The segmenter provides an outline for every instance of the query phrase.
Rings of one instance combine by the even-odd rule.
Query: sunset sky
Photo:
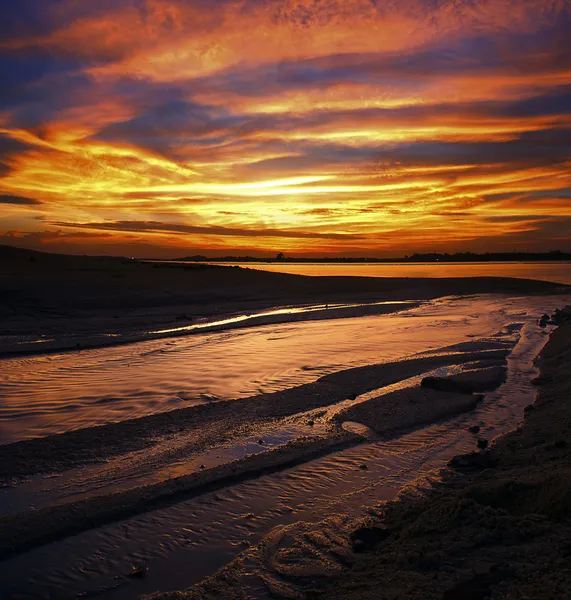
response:
[[[571,0],[16,0],[4,3],[0,20],[0,243],[60,252],[170,257],[198,253],[209,254],[396,256],[414,252],[571,250]]]

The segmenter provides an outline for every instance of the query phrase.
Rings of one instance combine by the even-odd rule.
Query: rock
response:
[[[554,325],[560,325],[567,322],[571,322],[571,305],[567,305],[562,309],[556,309],[552,316],[551,315],[551,320]]]
[[[366,464],[361,464],[359,467],[359,469],[364,470],[368,470],[368,468]]]
[[[545,314],[543,314],[538,321],[539,326],[543,328],[549,323],[550,319],[549,315]]]
[[[467,430],[471,433],[474,434],[480,433],[479,432],[481,428],[479,427],[481,426],[476,425],[472,426]]]
[[[147,565],[143,564],[138,564],[140,565],[134,565],[132,568],[130,576],[133,577],[142,578],[146,576],[148,572],[148,568]]]
[[[373,549],[388,537],[390,534],[386,527],[379,525],[380,526],[365,527],[361,527],[352,532],[350,538],[352,544],[352,548],[355,553],[359,553],[366,552]]]
[[[465,393],[467,394],[472,393],[473,389],[471,385],[464,382],[455,381],[450,378],[429,376],[422,379],[421,386],[425,388],[446,392]]]
[[[354,393],[352,393],[347,396],[347,399],[351,400],[355,400],[356,399],[358,395]]]
[[[495,389],[505,382],[507,373],[506,366],[492,366],[490,367],[466,371],[446,377],[435,377],[431,376],[423,378],[420,386],[439,391],[470,394],[475,393],[479,393]]]
[[[485,439],[481,438],[477,440],[477,446],[479,449],[483,449],[487,448],[489,443],[487,439]]]
[[[524,409],[524,414],[528,414],[531,412],[535,411],[535,406],[533,405],[527,405]]]
[[[474,452],[469,454],[456,456],[451,459],[448,463],[448,466],[459,472],[468,472],[479,471],[495,467],[498,463],[498,459],[487,453]]]
[[[313,420],[309,420],[311,421],[308,421],[308,425],[312,427],[313,427],[315,423]]]
[[[258,444],[262,445],[264,444],[264,440],[263,439],[259,439],[258,442]]]

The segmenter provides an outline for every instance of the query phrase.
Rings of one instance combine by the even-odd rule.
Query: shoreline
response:
[[[459,598],[510,600],[525,598],[568,598],[571,581],[571,570],[568,565],[571,530],[571,445],[567,439],[571,418],[571,322],[554,329],[537,360],[540,372],[535,403],[526,409],[522,425],[496,438],[490,449],[456,457],[444,468],[401,492],[395,500],[368,507],[366,516],[355,519],[339,513],[317,524],[300,522],[292,526],[276,528],[255,548],[196,585],[183,591],[151,594],[152,600],[203,600],[223,597],[232,600],[244,600],[252,590],[260,597],[323,600],[386,600],[404,597],[413,600],[455,600]],[[246,564],[248,572],[259,566],[264,574],[253,580],[245,576]]]
[[[70,341],[58,340],[19,342],[21,349],[11,350],[5,349],[6,343],[0,339],[0,359],[73,352],[110,347],[125,346],[142,342],[204,334],[268,325],[272,325],[314,320],[329,320],[396,313],[405,309],[415,308],[421,305],[423,301],[403,301],[367,302],[319,309],[305,304],[283,306],[270,306],[258,312],[221,314],[199,323],[190,322],[186,325],[179,325],[171,330],[130,332],[131,333],[92,334],[88,337],[79,335]],[[292,311],[285,314],[279,314],[283,311]],[[278,314],[266,314],[271,311]],[[102,335],[106,339],[98,339]],[[233,321],[228,323],[223,321]]]
[[[30,564],[31,557],[46,556],[56,548],[71,546],[81,539],[94,539],[104,531],[121,531],[123,520],[145,523],[154,522],[156,511],[165,519],[208,494],[232,497],[234,486],[253,486],[267,478],[267,486],[285,476],[279,472],[315,467],[313,461],[343,461],[346,453],[357,453],[366,464],[371,440],[366,433],[344,428],[347,420],[364,422],[388,447],[408,432],[424,431],[423,423],[445,427],[455,436],[454,431],[467,431],[468,424],[474,424],[471,408],[477,404],[476,414],[493,416],[486,407],[489,401],[479,404],[477,397],[467,393],[466,385],[470,380],[474,394],[493,388],[502,380],[507,357],[519,342],[519,336],[504,338],[492,336],[421,352],[411,359],[353,368],[323,376],[314,382],[282,391],[233,401],[220,401],[104,426],[7,445],[3,463],[25,477],[26,463],[37,470],[41,458],[45,473],[60,470],[60,476],[35,479],[14,488],[14,494],[3,496],[21,501],[20,508],[0,520],[6,543],[2,549],[5,567]],[[420,379],[443,374],[466,392],[437,393],[423,385]],[[527,349],[529,339],[546,340],[537,324],[528,323],[534,336],[520,338]],[[215,441],[208,455],[222,454],[223,463],[205,458],[202,442]],[[246,455],[223,451],[244,443],[244,435],[251,437]],[[285,432],[288,427],[294,439],[278,435],[274,442],[272,430]],[[359,462],[354,467],[357,473],[373,475],[375,469],[371,463],[368,471],[360,471]],[[450,364],[467,366],[449,370]],[[157,566],[150,564],[154,579]],[[346,509],[340,503],[334,512]],[[453,425],[458,419],[466,425]]]
[[[571,375],[568,368],[571,358],[571,322],[553,331],[538,360],[540,371],[536,401],[526,409],[523,422],[518,428],[496,439],[490,450],[453,459],[444,478],[423,496],[406,498],[387,505],[379,522],[387,536],[378,540],[373,548],[357,557],[351,569],[308,592],[307,597],[330,600],[388,598],[399,589],[407,589],[407,598],[416,599],[473,597],[506,598],[568,597],[571,574],[566,558],[571,537],[571,487],[568,482],[571,471],[571,446],[568,441],[568,426],[571,421]],[[386,582],[384,588],[378,588],[381,581]]]
[[[349,305],[344,308],[302,313],[300,319],[332,318],[364,315],[369,310],[374,314],[399,310],[398,303],[423,302],[447,296],[466,296],[489,293],[498,294],[533,295],[569,293],[571,286],[554,282],[502,277],[426,278],[385,278],[350,276],[306,276],[237,267],[206,264],[154,264],[117,258],[59,255],[33,253],[0,247],[0,357],[32,355],[135,343],[156,338],[190,334],[189,330],[177,333],[172,330],[288,307]],[[230,327],[294,321],[293,315],[260,315],[242,323],[232,323]],[[228,329],[227,325],[212,325],[199,329],[204,333]],[[382,303],[394,302],[393,309],[383,308]]]

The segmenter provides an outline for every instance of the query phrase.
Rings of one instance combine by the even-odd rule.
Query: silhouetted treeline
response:
[[[281,253],[273,257],[258,257],[229,255],[215,258],[198,255],[183,257],[174,260],[198,262],[275,262],[298,263],[375,263],[416,262],[420,263],[443,262],[532,262],[555,261],[571,261],[571,254],[557,250],[543,253],[513,252],[497,253],[485,253],[481,254],[468,252],[464,252],[452,254],[430,253],[423,254],[417,253],[410,256],[386,258],[367,257],[363,258],[347,257],[332,257],[310,258],[288,257]]]

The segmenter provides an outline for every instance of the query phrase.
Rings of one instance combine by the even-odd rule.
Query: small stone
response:
[[[488,447],[488,443],[489,443],[487,439],[486,439],[481,438],[477,440],[477,447],[480,449],[484,449]]]
[[[470,433],[475,434],[479,433],[481,428],[477,425],[473,425],[475,426],[471,426],[468,430]]]
[[[263,445],[265,443],[263,439],[259,439],[258,442],[258,444]]]
[[[148,569],[147,565],[143,564],[138,564],[140,565],[135,565],[132,567],[131,574],[132,577],[143,578],[147,575],[148,571]]]
[[[356,399],[358,395],[354,393],[352,393],[347,396],[347,399],[351,400],[355,400]]]
[[[309,420],[311,421],[308,421],[308,425],[312,427],[313,427],[315,423],[313,420]]]
[[[359,469],[364,470],[368,470],[368,466],[365,464],[361,464],[359,467]]]

